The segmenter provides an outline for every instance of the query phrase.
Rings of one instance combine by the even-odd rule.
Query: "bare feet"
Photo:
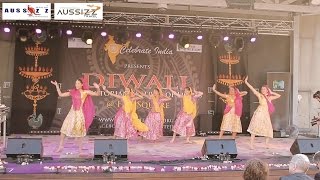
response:
[[[250,144],[250,149],[253,150],[254,150],[254,148],[253,144]]]
[[[175,139],[171,139],[170,143],[173,143]]]
[[[53,152],[57,153],[61,153],[63,149],[63,147],[60,147]]]
[[[194,141],[187,140],[186,143],[188,144],[192,144],[193,142]]]

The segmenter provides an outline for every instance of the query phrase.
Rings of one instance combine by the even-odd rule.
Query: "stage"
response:
[[[13,159],[5,159],[5,154],[2,152],[2,158],[7,162],[6,167],[6,174],[10,176],[28,173],[29,174],[45,174],[49,177],[53,174],[73,174],[74,177],[78,174],[95,174],[122,175],[127,173],[131,173],[152,174],[188,172],[189,173],[200,172],[215,172],[215,176],[220,173],[224,174],[229,173],[239,176],[239,172],[243,170],[246,161],[253,158],[259,158],[269,163],[270,171],[286,174],[288,168],[287,163],[289,162],[291,154],[289,150],[294,140],[289,138],[275,138],[271,140],[270,149],[265,148],[264,138],[260,137],[256,138],[256,146],[255,150],[250,150],[249,146],[250,136],[239,136],[236,140],[238,155],[236,159],[233,163],[222,163],[215,160],[203,160],[196,158],[201,156],[201,149],[205,139],[217,139],[217,136],[201,137],[193,137],[193,144],[186,144],[183,138],[178,137],[175,143],[170,143],[170,137],[164,137],[158,142],[151,142],[139,139],[128,141],[128,161],[120,160],[114,164],[106,164],[99,160],[94,160],[94,139],[113,138],[106,136],[91,136],[85,137],[82,154],[78,154],[78,148],[73,138],[66,138],[65,147],[62,153],[53,153],[59,141],[59,136],[55,135],[45,135],[41,136],[35,135],[15,135],[10,137],[42,138],[44,148],[43,159],[24,165],[17,164]],[[313,166],[310,172],[313,172],[315,168]],[[225,136],[226,139],[231,136]],[[212,174],[206,174],[211,177]],[[205,173],[201,175],[205,177]]]

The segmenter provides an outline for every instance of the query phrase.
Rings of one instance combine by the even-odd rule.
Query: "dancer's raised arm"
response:
[[[106,89],[106,86],[104,85],[102,85],[103,90],[109,94],[110,95],[116,98],[121,99],[122,99],[122,96],[115,94]]]
[[[274,92],[269,89],[269,91],[272,96],[269,97],[270,100],[274,100],[279,98],[282,96],[279,94]]]
[[[177,93],[177,92],[172,90],[171,87],[169,89],[173,94],[179,98],[182,98],[183,96]]]
[[[143,99],[143,96],[138,93],[134,93],[135,96],[131,99],[134,101],[138,100]]]
[[[58,85],[57,81],[51,81],[52,84],[55,85],[57,92],[60,98],[61,97],[66,97],[70,96],[70,92],[66,92],[62,93],[59,86]]]
[[[248,75],[245,79],[245,83],[249,88],[256,96],[260,96],[260,94],[250,83],[249,85],[248,79]]]
[[[248,92],[246,91],[241,91],[240,94],[240,96],[244,96],[248,94]]]
[[[212,88],[213,91],[219,96],[226,99],[227,97],[227,95],[225,94],[223,94],[216,90],[216,85],[214,84]]]
[[[85,91],[88,95],[95,96],[99,96],[101,93],[99,85],[97,83],[93,83],[94,87],[98,90],[94,92],[94,91],[89,90],[85,90]]]
[[[195,93],[194,97],[198,98],[202,96],[203,94],[204,93],[200,91],[196,91],[194,88],[194,93]]]
[[[137,93],[142,96],[148,99],[151,99],[151,96],[150,95],[146,95],[146,94],[138,90],[137,89]]]

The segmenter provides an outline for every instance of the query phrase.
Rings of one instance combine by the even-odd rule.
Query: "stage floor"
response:
[[[105,172],[105,169],[111,167],[113,168],[112,172],[118,173],[139,172],[169,172],[184,171],[188,172],[209,171],[239,171],[243,170],[246,161],[253,158],[259,158],[269,163],[270,169],[277,170],[284,170],[288,168],[287,164],[290,160],[291,154],[289,150],[294,140],[289,138],[275,138],[270,141],[270,147],[268,150],[265,146],[263,137],[256,137],[255,151],[249,148],[250,136],[239,136],[236,140],[238,155],[236,159],[233,163],[222,163],[215,160],[198,160],[193,158],[201,156],[201,150],[205,139],[217,139],[217,136],[201,137],[192,137],[193,144],[186,144],[184,138],[178,137],[174,143],[170,143],[171,137],[164,137],[160,140],[156,142],[152,142],[144,140],[132,140],[128,141],[128,160],[118,162],[112,165],[104,163],[100,160],[93,160],[94,154],[94,139],[110,139],[113,137],[101,136],[86,136],[83,145],[83,150],[81,154],[78,153],[78,148],[73,138],[67,138],[65,142],[65,147],[62,153],[53,153],[59,142],[59,136],[53,135],[45,135],[41,136],[35,135],[15,135],[9,137],[42,138],[44,147],[44,152],[43,157],[52,157],[53,159],[42,160],[28,164],[30,165],[23,166],[10,159],[4,159],[9,163],[6,165],[8,174],[33,173],[37,174],[46,173],[77,173],[81,172],[92,173],[100,173]],[[5,158],[5,152],[2,152],[1,157]],[[231,136],[225,136],[227,140]]]
[[[151,161],[174,160],[188,159],[201,156],[201,150],[205,139],[217,139],[219,136],[209,136],[207,137],[192,137],[193,144],[189,144],[185,143],[185,139],[179,136],[174,143],[170,143],[171,137],[164,137],[157,142],[153,142],[139,139],[135,140],[128,140],[128,161]],[[94,154],[94,139],[112,139],[112,137],[106,136],[88,136],[84,138],[83,145],[83,150],[80,155],[78,151],[78,147],[74,138],[67,138],[65,141],[65,147],[62,153],[55,153],[54,151],[58,145],[59,141],[59,136],[55,135],[15,135],[8,137],[38,138],[42,138],[44,149],[43,157],[64,158],[93,158]],[[238,154],[237,158],[245,160],[258,157],[262,159],[278,157],[278,156],[285,157],[291,156],[290,149],[294,139],[286,138],[275,138],[270,141],[270,147],[268,150],[265,146],[263,137],[257,137],[256,139],[255,150],[249,148],[250,136],[239,136],[236,140]],[[226,140],[230,138],[230,136],[225,136]],[[5,157],[3,152],[0,157]]]

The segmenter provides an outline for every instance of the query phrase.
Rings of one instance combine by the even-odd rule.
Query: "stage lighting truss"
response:
[[[63,22],[67,23],[92,24],[106,25],[111,24],[117,25],[134,26],[149,26],[168,27],[172,28],[205,29],[225,29],[234,31],[238,30],[247,31],[251,31],[256,30],[257,34],[280,35],[289,36],[293,30],[293,21],[281,20],[256,19],[244,18],[232,18],[220,17],[198,16],[175,15],[161,14],[132,13],[118,12],[104,12],[103,21],[71,21],[52,20],[49,22]]]

